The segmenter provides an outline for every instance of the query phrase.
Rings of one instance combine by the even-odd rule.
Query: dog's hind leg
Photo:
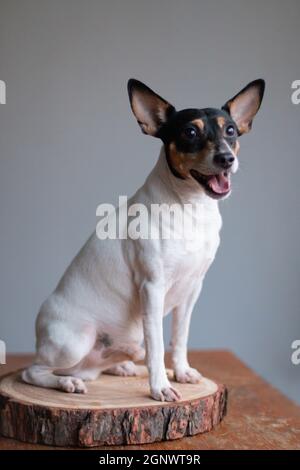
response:
[[[73,368],[82,361],[92,348],[94,343],[94,336],[89,332],[78,332],[70,331],[63,325],[52,325],[52,332],[43,337],[37,350],[36,362],[22,372],[22,379],[26,382],[41,387],[57,389],[72,393],[86,393],[87,389],[82,379],[71,375],[59,375],[59,371]]]
[[[53,368],[46,366],[38,364],[34,364],[22,372],[22,379],[27,383],[41,387],[57,389],[70,393],[86,393],[87,389],[82,379],[77,377],[69,376],[59,376],[53,373]]]
[[[102,373],[113,375],[126,376],[132,376],[141,375],[141,367],[136,365],[133,361],[139,361],[143,359],[145,354],[145,349],[136,343],[129,345],[123,344],[113,347],[105,347],[100,350],[96,348],[92,350],[84,360],[76,367],[72,371],[72,375],[75,377],[79,377],[86,381],[89,380],[94,380]],[[66,371],[62,371],[61,373],[66,373]]]

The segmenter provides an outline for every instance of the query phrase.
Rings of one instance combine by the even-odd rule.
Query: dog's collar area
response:
[[[204,175],[200,173],[196,170],[192,169],[190,172],[191,176],[200,184],[202,185],[208,194],[216,199],[222,198],[229,194],[231,187],[230,174],[227,170],[220,173],[212,175]]]

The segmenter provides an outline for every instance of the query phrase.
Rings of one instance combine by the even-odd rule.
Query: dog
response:
[[[133,376],[139,374],[135,362],[146,358],[149,375],[150,392],[153,399],[161,401],[177,401],[182,397],[168,379],[164,363],[163,317],[171,311],[173,315],[171,347],[175,381],[182,383],[198,383],[202,375],[189,364],[187,354],[189,328],[192,311],[201,290],[204,277],[215,256],[220,240],[221,218],[218,207],[218,200],[228,197],[231,191],[231,176],[238,168],[239,137],[251,129],[253,119],[260,107],[266,83],[261,79],[251,82],[221,108],[185,109],[180,111],[140,81],[131,78],[128,83],[128,93],[132,111],[143,133],[161,139],[162,147],[157,163],[143,185],[129,200],[129,205],[142,204],[149,208],[153,204],[177,204],[182,210],[186,204],[197,206],[202,219],[191,250],[185,237],[177,239],[143,239],[121,238],[101,240],[94,233],[69,266],[54,291],[42,305],[36,321],[36,356],[33,364],[23,371],[22,377],[25,382],[38,386],[57,389],[71,393],[87,393],[85,381],[94,380],[103,372],[123,376]]]

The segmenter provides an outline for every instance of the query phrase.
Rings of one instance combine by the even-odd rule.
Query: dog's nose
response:
[[[215,164],[216,164],[222,168],[227,169],[231,167],[234,161],[234,156],[230,153],[219,153],[214,156],[214,160]]]

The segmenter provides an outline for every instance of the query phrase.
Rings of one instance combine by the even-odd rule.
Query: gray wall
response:
[[[116,202],[119,194],[131,194],[142,182],[156,160],[160,145],[159,141],[141,134],[129,110],[125,83],[131,75],[143,80],[180,108],[187,107],[219,106],[253,78],[264,77],[267,82],[266,96],[252,133],[241,139],[241,170],[235,178],[233,196],[220,205],[224,220],[221,245],[217,258],[206,279],[202,296],[194,313],[190,341],[191,348],[230,348],[267,379],[295,399],[299,401],[300,367],[291,364],[291,342],[300,337],[299,291],[299,129],[300,107],[291,104],[290,82],[299,78],[299,0],[257,0],[187,1],[155,0],[104,1],[94,0],[0,0],[0,78],[7,83],[7,105],[0,105],[0,213],[1,301],[0,338],[6,341],[9,351],[32,351],[34,347],[34,320],[40,304],[54,287],[66,266],[96,225],[95,207],[101,202]]]

